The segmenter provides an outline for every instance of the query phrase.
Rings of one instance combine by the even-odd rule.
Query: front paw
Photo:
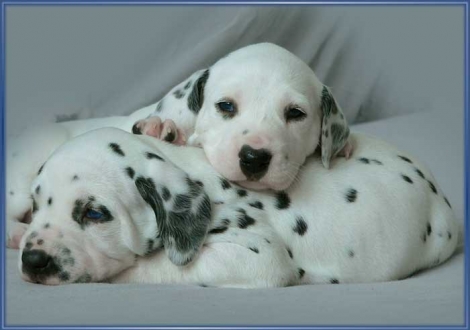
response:
[[[7,248],[15,249],[19,249],[19,246],[22,238],[29,226],[29,224],[18,222],[12,222],[9,227],[7,233]]]
[[[142,134],[152,136],[164,141],[174,144],[179,145],[186,145],[186,137],[183,131],[177,127],[175,123],[171,119],[167,119],[163,122],[159,117],[155,116],[156,117],[152,117],[138,121],[133,125],[132,129],[132,133],[137,134]]]
[[[338,152],[337,157],[344,157],[347,159],[349,159],[352,155],[353,151],[353,147],[349,140],[348,140],[343,148]]]

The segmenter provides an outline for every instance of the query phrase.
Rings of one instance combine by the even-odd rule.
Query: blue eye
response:
[[[97,220],[102,218],[103,216],[103,214],[102,213],[92,209],[88,209],[86,212],[85,217],[90,219]]]
[[[236,107],[235,107],[234,103],[233,103],[229,101],[223,101],[216,103],[216,108],[217,106],[218,110],[224,113],[224,115],[227,115],[231,117],[235,115],[236,111]]]

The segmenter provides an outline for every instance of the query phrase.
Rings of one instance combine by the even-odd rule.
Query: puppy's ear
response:
[[[201,247],[205,239],[210,224],[211,216],[211,202],[204,190],[201,182],[191,180],[188,176],[186,182],[188,188],[186,193],[178,194],[174,195],[172,207],[168,209],[166,220],[162,229],[162,235],[163,243],[167,255],[172,262],[177,265],[186,265],[193,259]]]
[[[321,97],[321,113],[322,117],[321,134],[320,138],[321,142],[321,150],[322,162],[325,168],[329,168],[330,160],[340,152],[347,142],[350,131],[345,117],[341,109],[332,94],[326,86],[323,86]]]
[[[145,200],[145,204],[140,198],[130,206],[129,217],[123,217],[121,224],[121,236],[125,245],[134,253],[140,256],[143,256],[148,253],[161,246],[160,234],[158,228],[158,222],[154,219],[163,217],[161,210],[163,210],[163,204],[156,190],[155,184],[151,178],[145,178],[140,176],[136,178],[135,185],[140,195]]]
[[[197,78],[193,85],[191,92],[188,97],[188,107],[194,114],[198,114],[203,105],[204,99],[204,93],[205,85],[209,77],[209,69],[205,69],[207,70],[202,70],[196,73]]]
[[[141,176],[136,178],[135,183],[137,190],[147,205],[141,219],[134,218],[133,224],[134,234],[130,233],[132,246],[138,246],[133,251],[139,255],[143,255],[163,245],[168,258],[176,265],[185,265],[192,261],[204,242],[211,218],[211,205],[210,200],[203,189],[202,183],[197,183],[185,176],[180,176],[173,181],[176,188],[187,187],[183,193],[172,193],[172,187],[159,187],[152,178],[146,178]],[[153,236],[156,239],[151,242]]]

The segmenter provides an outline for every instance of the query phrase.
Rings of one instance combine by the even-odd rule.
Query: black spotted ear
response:
[[[325,168],[329,168],[331,159],[339,153],[347,143],[350,131],[345,117],[341,109],[334,98],[332,94],[326,86],[323,86],[321,97],[321,113],[322,117],[321,134],[321,150],[322,162]]]
[[[146,219],[137,219],[133,220],[133,226],[139,228],[145,226],[135,234],[130,237],[129,241],[140,248],[133,251],[141,256],[163,245],[168,258],[177,266],[185,265],[192,261],[204,242],[211,221],[211,206],[210,199],[204,191],[202,183],[186,177],[184,180],[187,187],[187,192],[177,194],[171,193],[171,187],[158,187],[151,178],[137,177],[135,183],[139,193],[148,205],[147,209],[151,209],[154,216],[146,214]]]
[[[194,84],[191,92],[188,97],[187,102],[188,107],[194,114],[198,114],[203,105],[204,99],[204,93],[205,85],[209,77],[209,69],[200,71],[200,76],[196,80]]]
[[[187,177],[186,181],[188,188],[187,193],[175,195],[173,199],[173,205],[168,211],[168,215],[162,231],[162,237],[167,255],[172,262],[177,265],[186,265],[193,259],[201,247],[205,239],[211,220],[211,203],[209,198],[203,188],[203,184],[198,181],[194,181]]]

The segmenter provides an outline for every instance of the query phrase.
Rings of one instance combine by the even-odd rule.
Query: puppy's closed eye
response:
[[[287,108],[285,112],[285,116],[286,122],[296,121],[300,121],[306,118],[307,115],[306,114],[303,110],[298,107],[294,106],[291,106]]]

